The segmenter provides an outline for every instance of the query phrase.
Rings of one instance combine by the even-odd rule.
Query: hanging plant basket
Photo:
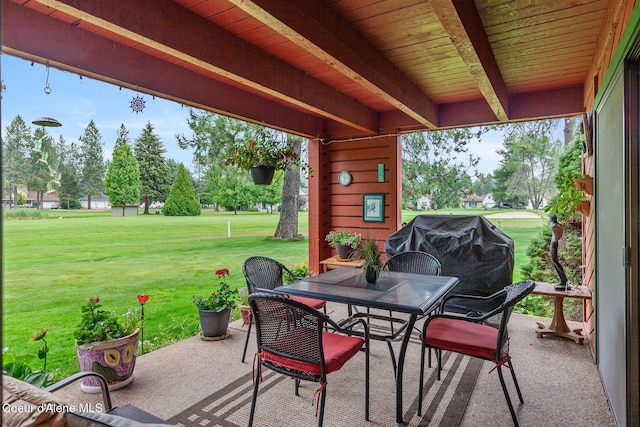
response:
[[[254,166],[250,168],[251,175],[253,180],[256,185],[270,185],[272,181],[275,172],[275,168],[266,166]]]

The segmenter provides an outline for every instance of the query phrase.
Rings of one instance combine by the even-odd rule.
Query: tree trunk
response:
[[[284,177],[281,208],[279,222],[274,237],[282,239],[295,239],[298,235],[298,210],[297,203],[299,195],[300,181],[300,172],[298,167],[290,168],[285,169]],[[301,150],[301,143],[300,139],[287,135],[287,146],[291,148],[299,155]]]
[[[88,194],[87,203],[87,207],[90,211],[91,209],[91,194]]]
[[[149,202],[148,197],[146,194],[142,196],[142,200],[144,204],[144,210],[143,214],[148,215],[149,215]]]
[[[564,121],[564,127],[563,131],[564,135],[564,145],[565,147],[569,145],[573,139],[573,134],[576,122],[576,117],[571,117],[573,118],[565,118]]]

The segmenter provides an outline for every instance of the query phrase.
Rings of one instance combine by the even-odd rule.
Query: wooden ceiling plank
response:
[[[477,83],[480,90],[499,121],[509,121],[509,98],[507,89],[496,61],[479,15],[473,0],[432,0],[431,4],[436,14]]]
[[[438,122],[436,105],[411,81],[368,42],[322,2],[317,0],[308,0],[286,3],[279,0],[228,0],[232,3],[281,34],[285,35],[293,42],[301,46],[337,69],[344,75],[356,82],[429,128],[435,128]]]
[[[67,71],[196,107],[260,124],[264,124],[306,137],[316,137],[320,135],[325,121],[280,103],[226,85],[194,71],[164,61],[131,48],[100,37],[15,4],[3,2],[3,52],[30,60],[47,63],[54,67]]]
[[[141,0],[134,2],[119,2],[116,9],[108,2],[87,2],[83,0],[33,0],[131,39],[183,60],[191,65],[239,82],[252,89],[332,120],[336,120],[367,134],[375,134],[378,130],[378,118],[377,113],[295,68],[269,55],[265,52],[169,0]],[[179,31],[187,27],[190,31]]]

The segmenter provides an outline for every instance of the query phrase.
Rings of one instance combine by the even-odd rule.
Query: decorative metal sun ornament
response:
[[[133,97],[130,103],[130,106],[131,110],[137,114],[143,111],[145,107],[145,102],[143,98],[139,96],[134,96],[136,97]]]

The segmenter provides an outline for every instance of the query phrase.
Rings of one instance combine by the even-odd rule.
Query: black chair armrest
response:
[[[444,311],[444,307],[447,302],[453,299],[469,300],[478,301],[490,301],[505,295],[506,291],[502,289],[490,295],[486,296],[467,294],[452,294],[445,297],[442,301],[440,305],[440,311]]]
[[[108,384],[105,378],[100,374],[96,372],[84,371],[72,375],[47,387],[44,390],[48,392],[54,392],[63,388],[87,376],[91,376],[97,379],[100,385],[101,391],[106,412],[112,410],[112,404],[108,387]]]

